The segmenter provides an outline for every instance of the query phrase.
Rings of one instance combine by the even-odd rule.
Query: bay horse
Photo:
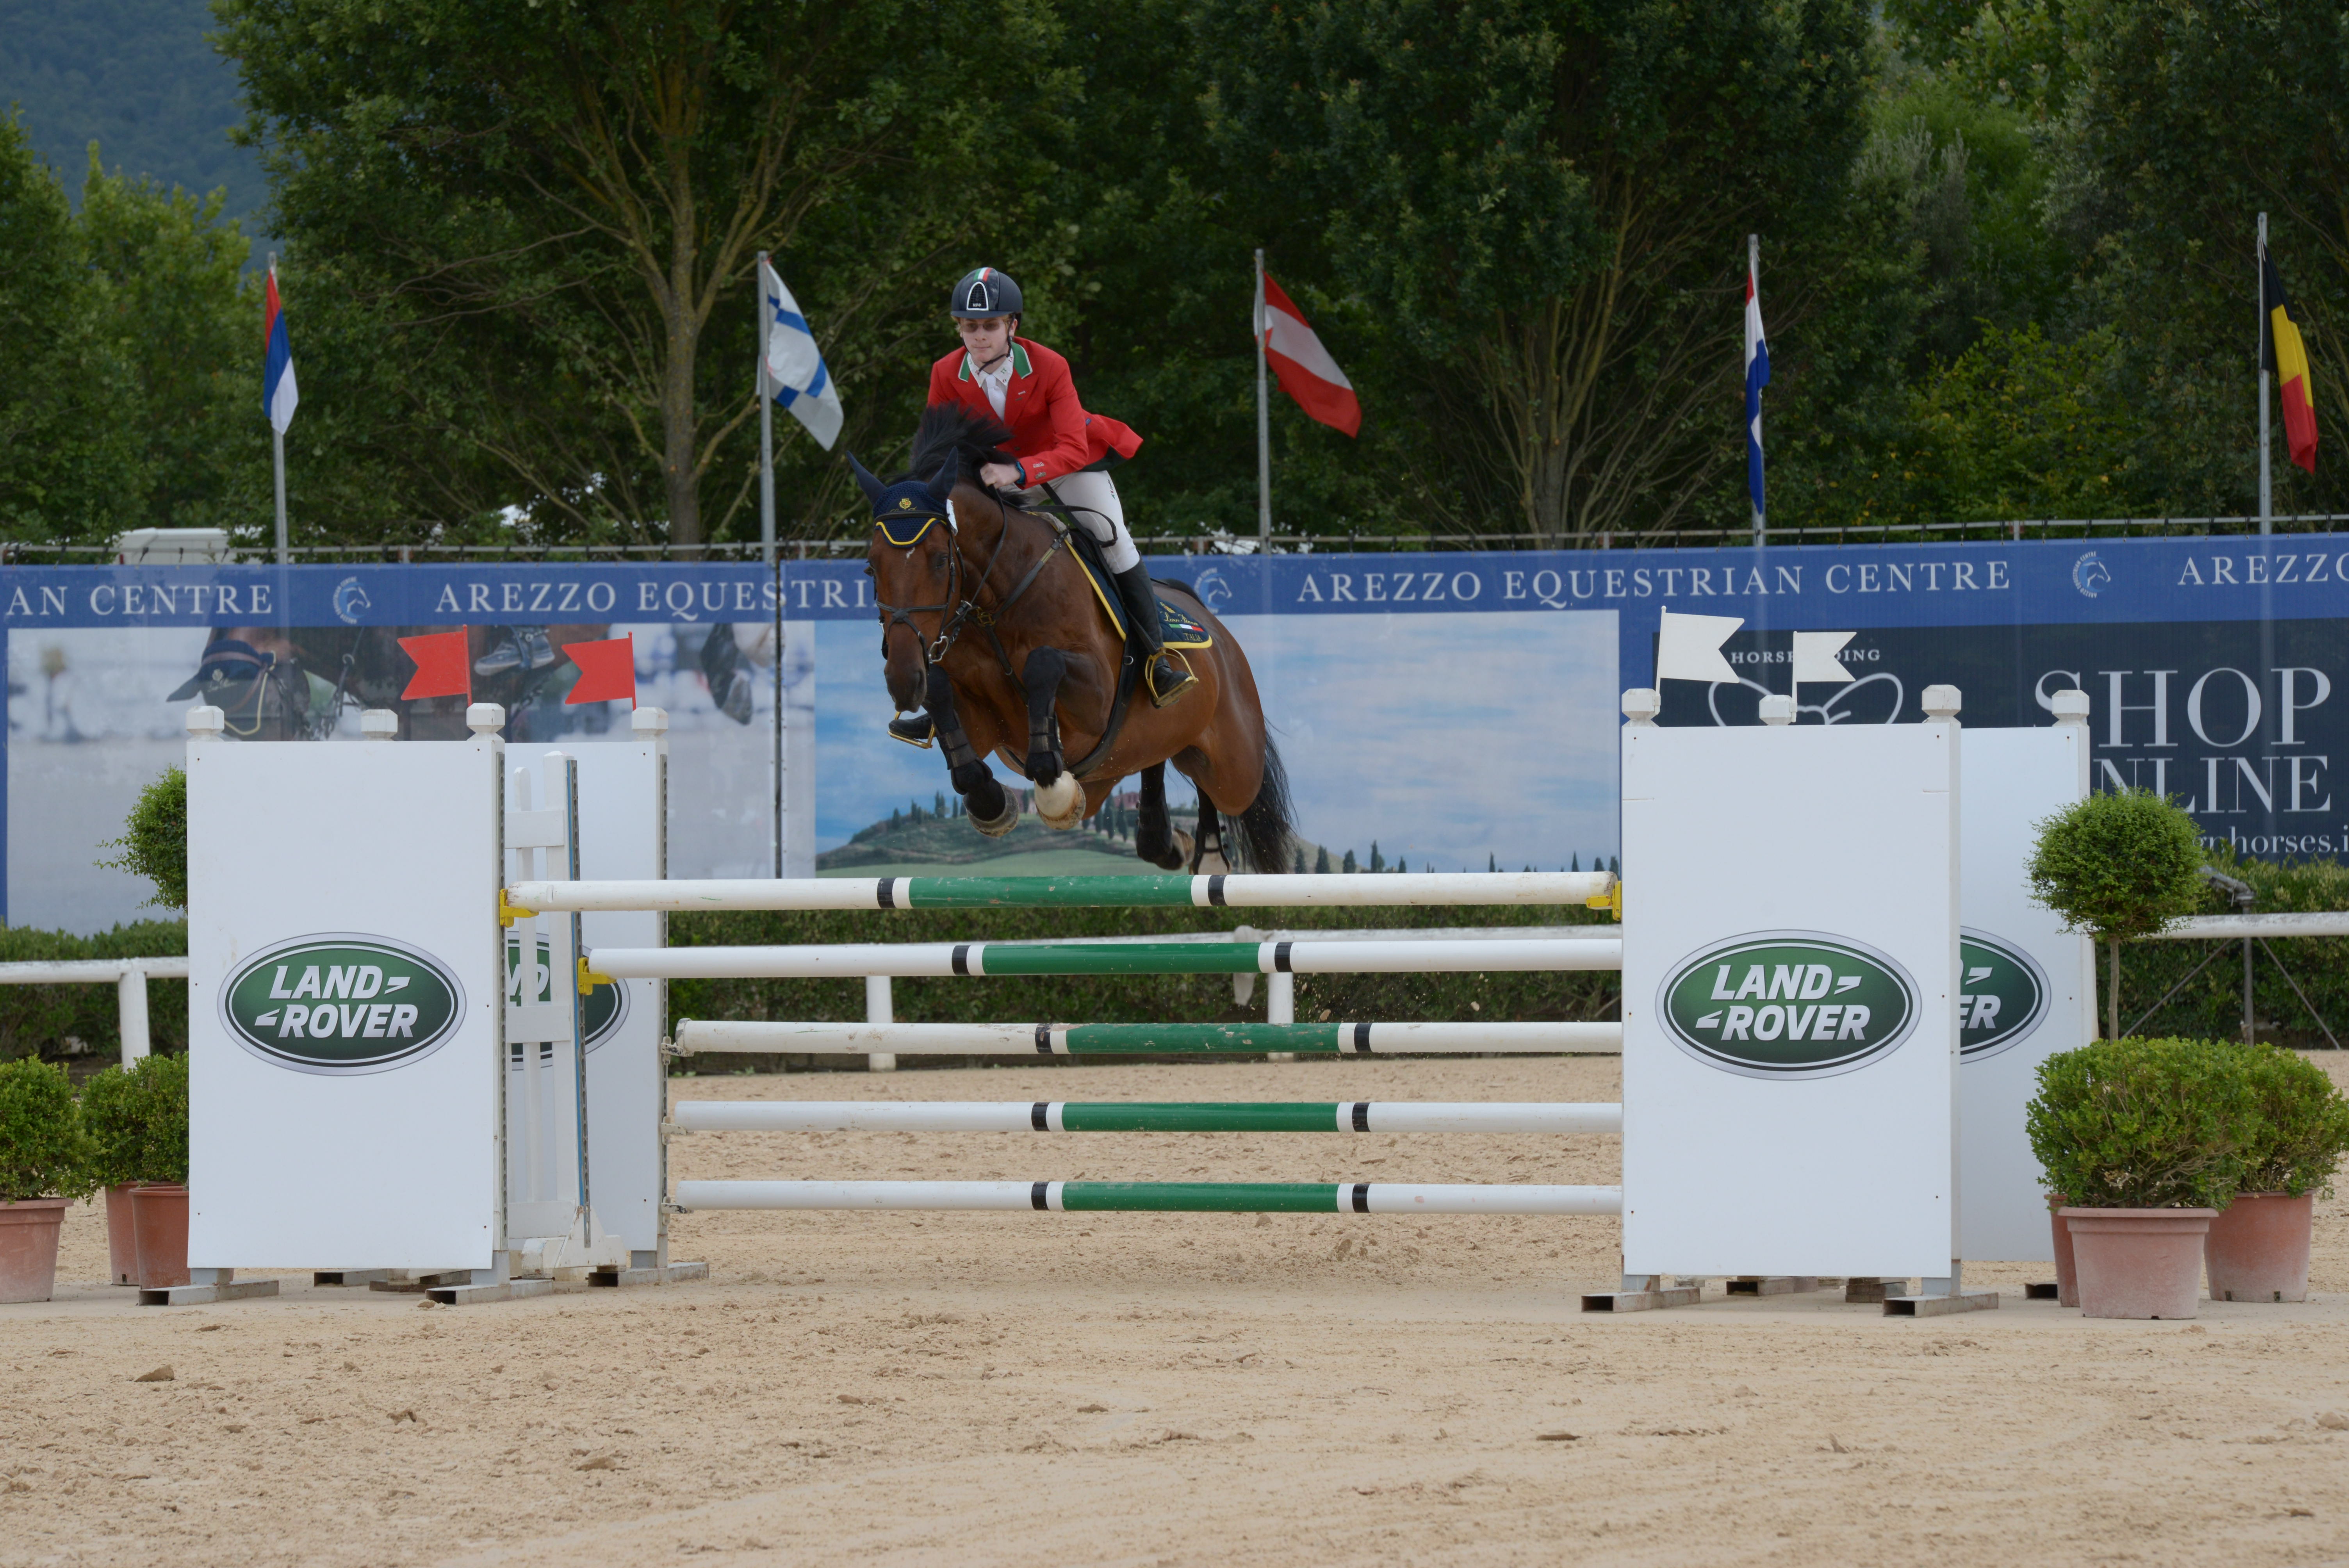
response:
[[[957,407],[933,407],[922,417],[907,473],[885,484],[848,458],[874,516],[866,569],[874,581],[887,688],[899,711],[926,709],[972,825],[989,837],[1010,832],[1019,812],[985,760],[993,755],[1034,784],[1038,813],[1052,828],[1069,830],[1097,810],[1126,777],[1140,774],[1136,854],[1164,870],[1244,870],[1286,872],[1293,842],[1287,775],[1268,732],[1250,665],[1231,633],[1185,584],[1159,582],[1158,592],[1212,634],[1212,646],[1181,650],[1200,684],[1170,707],[1155,707],[1059,518],[1009,504],[976,477],[981,463],[1005,460],[1006,428]],[[1195,835],[1171,829],[1164,787],[1168,762],[1195,784],[1201,805]]]

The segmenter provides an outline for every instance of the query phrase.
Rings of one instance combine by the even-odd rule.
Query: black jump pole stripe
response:
[[[1360,1213],[1369,1213],[1370,1184],[1365,1182],[1350,1183],[1350,1206],[1353,1212]]]
[[[1369,1117],[1371,1102],[1353,1102],[1351,1106],[1350,1119],[1353,1130],[1365,1133],[1370,1130]]]
[[[885,877],[876,880],[876,906],[885,911],[895,907],[893,892],[893,879]]]
[[[1031,1126],[1034,1130],[1041,1132],[1050,1130],[1049,1112],[1049,1102],[1034,1102],[1031,1107]]]
[[[1038,1024],[1034,1032],[1035,1047],[1039,1055],[1049,1056],[1052,1054],[1050,1039],[1050,1026],[1047,1024]]]
[[[1371,1054],[1371,1023],[1365,1022],[1353,1024],[1353,1051],[1358,1054]]]
[[[954,945],[951,954],[951,966],[954,974],[959,976],[968,976],[970,973],[968,962],[970,944],[958,944]]]
[[[1221,874],[1211,874],[1208,878],[1208,901],[1211,905],[1221,907],[1226,905],[1225,888],[1226,877]]]
[[[1031,1184],[1031,1209],[1038,1211],[1045,1211],[1049,1209],[1049,1181],[1036,1181]]]
[[[1293,944],[1288,940],[1275,943],[1274,964],[1276,972],[1292,973],[1291,951]]]

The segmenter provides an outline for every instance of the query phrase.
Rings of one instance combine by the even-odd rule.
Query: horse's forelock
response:
[[[952,405],[929,407],[924,414],[918,427],[907,468],[889,482],[934,477],[947,454],[958,456],[962,478],[975,480],[979,465],[990,460],[1009,460],[1001,449],[1012,439],[1009,430],[999,422]]]

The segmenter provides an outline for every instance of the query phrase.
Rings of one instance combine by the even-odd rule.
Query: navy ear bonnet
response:
[[[920,542],[933,524],[944,521],[951,530],[954,526],[948,498],[959,477],[960,459],[950,453],[936,474],[927,480],[914,479],[885,485],[875,478],[850,453],[848,459],[854,476],[873,508],[874,524],[889,545],[908,549]]]

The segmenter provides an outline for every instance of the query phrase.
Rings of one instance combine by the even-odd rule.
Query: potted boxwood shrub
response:
[[[2210,1222],[2236,1196],[2254,1126],[2252,1097],[2238,1048],[2209,1041],[2128,1038],[2103,1040],[2048,1057],[2038,1069],[2039,1092],[2027,1109],[2027,1132],[2050,1189],[2071,1199],[2059,1212],[2070,1233],[2081,1310],[2091,1317],[2191,1318],[2199,1305],[2203,1242]]]
[[[138,1089],[128,1072],[118,1067],[109,1067],[85,1082],[81,1094],[82,1119],[90,1141],[90,1176],[104,1196],[108,1228],[110,1284],[134,1286],[137,1283],[137,1262],[130,1192],[136,1182],[138,1119],[133,1099]]]
[[[185,1055],[150,1055],[119,1073],[121,1084],[100,1101],[106,1108],[104,1173],[129,1189],[136,1284],[150,1288],[187,1284],[189,1066]]]
[[[63,1068],[28,1057],[0,1065],[0,1303],[45,1302],[52,1296],[62,1221],[67,1204],[89,1192],[88,1151],[69,1078]]]
[[[2252,1129],[2238,1195],[2212,1222],[2204,1244],[2209,1292],[2214,1301],[2297,1302],[2306,1300],[2314,1197],[2331,1194],[2331,1178],[2343,1153],[2349,1150],[2349,1102],[2315,1065],[2270,1044],[2234,1047],[2254,1103]]]

